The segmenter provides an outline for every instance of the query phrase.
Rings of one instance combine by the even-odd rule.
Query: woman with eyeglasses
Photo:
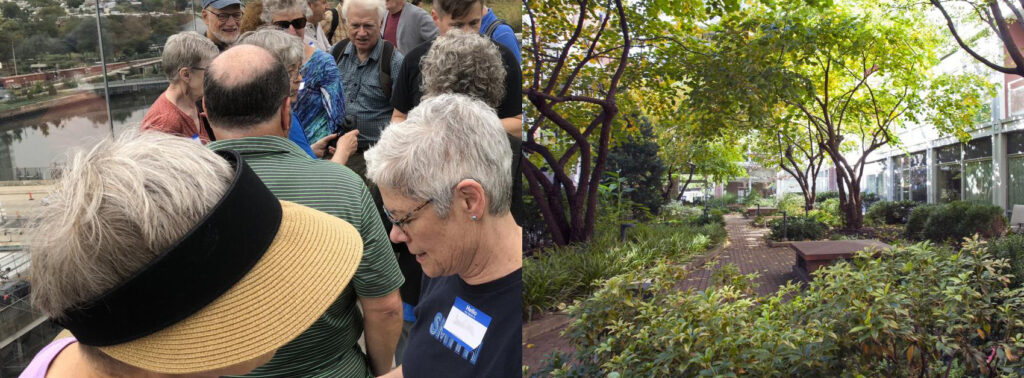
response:
[[[515,222],[510,212],[512,151],[495,110],[481,101],[461,94],[441,94],[426,99],[413,109],[406,120],[385,128],[377,144],[365,152],[367,175],[380,189],[387,218],[394,224],[389,235],[393,242],[406,244],[425,274],[418,303],[414,310],[416,320],[410,331],[401,366],[385,376],[392,377],[413,376],[478,377],[517,377],[521,375],[521,350],[522,229]]]
[[[166,41],[162,55],[162,66],[169,83],[168,87],[149,108],[143,119],[141,129],[146,130],[154,130],[190,138],[204,144],[212,140],[209,131],[204,127],[200,117],[201,112],[197,103],[203,96],[203,84],[205,68],[218,53],[216,45],[207,38],[195,32],[183,32],[170,36]]]
[[[345,104],[340,73],[332,56],[328,53],[304,44],[303,61],[299,72],[303,81],[297,100],[293,102],[292,109],[301,123],[308,141],[318,141],[336,132],[338,127],[343,121],[345,114]],[[313,13],[305,0],[264,0],[261,16],[263,21],[297,37],[301,40],[304,36],[307,18]]]

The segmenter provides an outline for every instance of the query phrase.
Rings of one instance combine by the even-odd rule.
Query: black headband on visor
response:
[[[252,269],[274,240],[281,222],[282,212],[280,203],[236,151],[220,151],[219,154],[231,163],[235,171],[233,181],[225,194],[205,217],[176,243],[131,277],[103,294],[66,312],[64,317],[54,321],[66,328],[84,345],[97,346],[117,345],[144,337],[177,323],[202,309],[227,291]]]

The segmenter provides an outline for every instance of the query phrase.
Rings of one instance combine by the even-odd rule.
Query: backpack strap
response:
[[[392,93],[392,86],[391,67],[393,60],[395,47],[389,42],[381,38],[379,41],[384,44],[383,47],[382,52],[378,66],[379,66],[379,81],[386,98],[390,100]]]
[[[338,11],[334,8],[328,9],[332,16],[330,28],[326,36],[327,36],[329,41],[333,41],[335,32],[339,24],[339,16]]]
[[[499,26],[504,25],[508,26],[507,22],[499,17],[487,27],[484,32],[483,35],[493,40],[493,35],[496,31]]]
[[[331,50],[331,53],[335,60],[336,64],[340,64],[340,60],[346,48],[350,42],[350,39],[346,38],[334,45]]]

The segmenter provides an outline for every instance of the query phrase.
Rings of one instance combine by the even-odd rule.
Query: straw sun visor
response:
[[[277,234],[264,254],[248,273],[225,293],[203,308],[185,319],[145,337],[115,345],[99,347],[103,352],[120,361],[150,371],[176,374],[201,372],[219,369],[254,359],[277,349],[294,339],[313,324],[337,298],[353,277],[361,259],[363,243],[356,229],[345,221],[319,211],[286,201],[280,201],[282,212],[281,222]]]

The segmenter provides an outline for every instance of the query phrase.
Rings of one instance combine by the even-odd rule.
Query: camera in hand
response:
[[[349,132],[357,129],[357,120],[354,115],[345,115],[342,123],[338,125],[334,132],[339,137],[332,140],[328,143],[330,147],[336,148],[337,143],[341,136]]]

